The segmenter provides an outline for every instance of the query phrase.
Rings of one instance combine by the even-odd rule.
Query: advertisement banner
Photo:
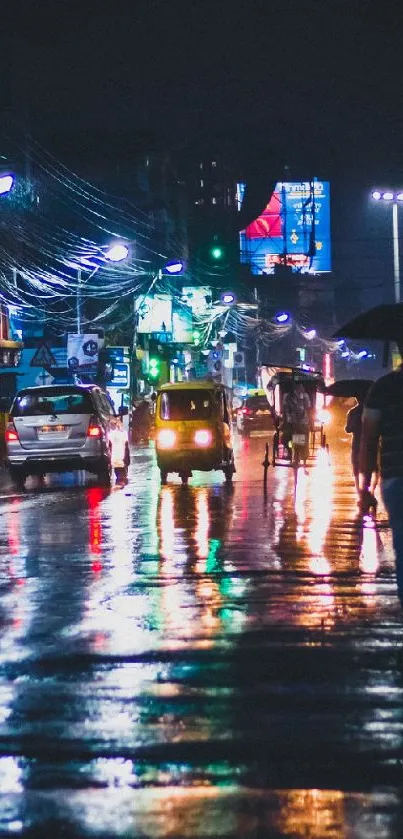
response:
[[[160,334],[172,334],[172,295],[154,294],[156,295],[144,295],[135,299],[134,307],[137,318],[137,332],[147,334],[157,333]]]
[[[310,181],[294,182],[278,182],[272,196],[263,213],[244,230],[240,234],[240,252],[241,262],[250,265],[253,274],[273,274],[277,265],[291,266],[293,270],[303,273],[319,273],[331,271],[330,195],[330,187],[329,182],[314,180]],[[245,184],[238,184],[238,207],[241,208],[245,189]]]
[[[210,286],[189,287],[187,286],[182,288],[182,302],[187,306],[189,306],[193,314],[198,315],[205,315],[212,307],[212,290]]]
[[[69,333],[67,345],[67,366],[72,371],[93,371],[97,369],[100,344],[100,340],[98,334],[73,334]]]

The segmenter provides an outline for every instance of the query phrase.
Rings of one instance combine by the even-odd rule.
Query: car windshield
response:
[[[213,400],[213,395],[210,391],[193,389],[191,390],[178,390],[162,393],[161,397],[160,418],[166,420],[194,420],[210,418],[212,414]]]
[[[67,391],[61,388],[45,388],[32,391],[21,392],[16,398],[12,407],[11,413],[11,417],[40,415],[47,414],[78,414],[76,413],[91,414],[93,411],[93,407],[90,394],[84,391],[70,389]]]
[[[267,398],[264,396],[254,396],[246,399],[245,406],[251,410],[264,409],[269,409],[269,404]]]

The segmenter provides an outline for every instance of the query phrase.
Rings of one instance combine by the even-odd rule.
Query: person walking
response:
[[[144,398],[135,408],[132,415],[132,421],[131,425],[132,431],[132,442],[136,444],[140,443],[142,440],[148,443],[150,431],[150,408],[148,403]]]
[[[401,605],[403,606],[403,366],[401,365],[398,369],[378,379],[370,388],[364,402],[359,459],[359,473],[361,507],[364,512],[370,501],[370,491],[371,477],[377,466],[378,449],[380,448],[380,480],[382,497],[386,508],[392,533],[395,556],[398,594]],[[403,344],[398,349],[403,359]]]
[[[351,452],[351,461],[353,474],[357,493],[360,499],[359,480],[359,460],[362,425],[362,418],[365,394],[356,396],[357,403],[348,411],[346,419],[345,431],[352,435]],[[372,506],[376,509],[377,505],[377,500],[373,494],[377,485],[378,469],[376,464],[376,469],[371,478],[371,492],[373,496],[373,502]]]
[[[116,418],[112,429],[109,435],[111,446],[111,461],[115,474],[116,485],[124,486],[128,481],[128,467],[130,464],[130,455],[128,435],[120,418]]]

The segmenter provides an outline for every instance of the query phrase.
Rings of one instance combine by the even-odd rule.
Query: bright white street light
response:
[[[106,261],[119,262],[127,258],[129,254],[129,250],[127,246],[121,243],[117,243],[117,244],[110,246],[104,254],[104,258]],[[77,271],[76,311],[76,329],[78,336],[81,332],[81,304],[82,282],[82,270],[80,266]],[[94,275],[101,266],[99,263],[91,273],[90,278]]]
[[[0,195],[10,192],[14,182],[14,176],[10,174],[0,175]]]
[[[377,201],[382,200],[392,205],[392,230],[393,252],[394,280],[394,289],[395,303],[400,303],[400,268],[399,245],[398,212],[398,204],[403,201],[403,192],[401,189],[397,192],[387,190],[382,192],[379,190],[373,190],[371,194],[373,199]]]
[[[168,262],[164,267],[164,271],[165,271],[169,274],[173,275],[175,274],[179,274],[183,271],[184,265],[182,261],[180,260],[176,260],[174,261]]]
[[[229,305],[236,302],[236,298],[234,293],[232,292],[225,292],[221,293],[220,298],[222,304]]]
[[[106,259],[113,262],[119,262],[127,258],[129,253],[129,250],[127,246],[123,244],[117,244],[112,246],[106,251],[105,256]]]

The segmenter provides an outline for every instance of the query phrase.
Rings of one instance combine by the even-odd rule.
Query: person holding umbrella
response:
[[[377,380],[367,394],[364,404],[359,461],[361,506],[364,512],[368,505],[371,475],[377,461],[378,450],[380,446],[380,472],[381,490],[392,533],[396,564],[398,596],[403,607],[403,367],[401,363],[399,368]],[[401,357],[403,360],[403,303],[399,303],[379,305],[357,316],[338,330],[333,337],[342,338],[377,340],[384,342],[384,360],[385,366],[389,356],[390,342],[396,342]]]
[[[359,456],[361,436],[362,420],[362,415],[365,397],[369,389],[373,383],[373,379],[338,379],[326,388],[326,394],[338,398],[356,399],[356,403],[348,412],[346,418],[345,431],[352,435],[351,452],[351,461],[353,474],[356,488],[360,504],[359,479]],[[372,483],[372,493],[374,492],[378,482],[378,471],[375,471]],[[373,501],[372,505],[376,510],[377,502],[376,498],[373,495]]]
[[[372,383],[362,379],[362,386],[357,388],[355,393],[356,403],[347,413],[345,431],[352,435],[351,454],[351,461],[356,490],[359,497],[359,506],[362,507],[362,500],[360,495],[359,478],[359,457],[361,440],[362,422],[362,417],[365,397]],[[376,463],[376,467],[371,477],[371,488],[370,495],[373,497],[366,496],[366,511],[371,507],[376,511],[378,502],[374,494],[378,481],[379,471]]]
[[[398,369],[379,378],[369,390],[364,402],[359,460],[361,509],[364,513],[368,508],[370,500],[370,489],[371,475],[376,468],[378,452],[380,446],[380,466],[381,490],[391,529],[395,554],[398,594],[401,605],[403,606],[403,364]],[[397,347],[403,359],[403,340]]]

